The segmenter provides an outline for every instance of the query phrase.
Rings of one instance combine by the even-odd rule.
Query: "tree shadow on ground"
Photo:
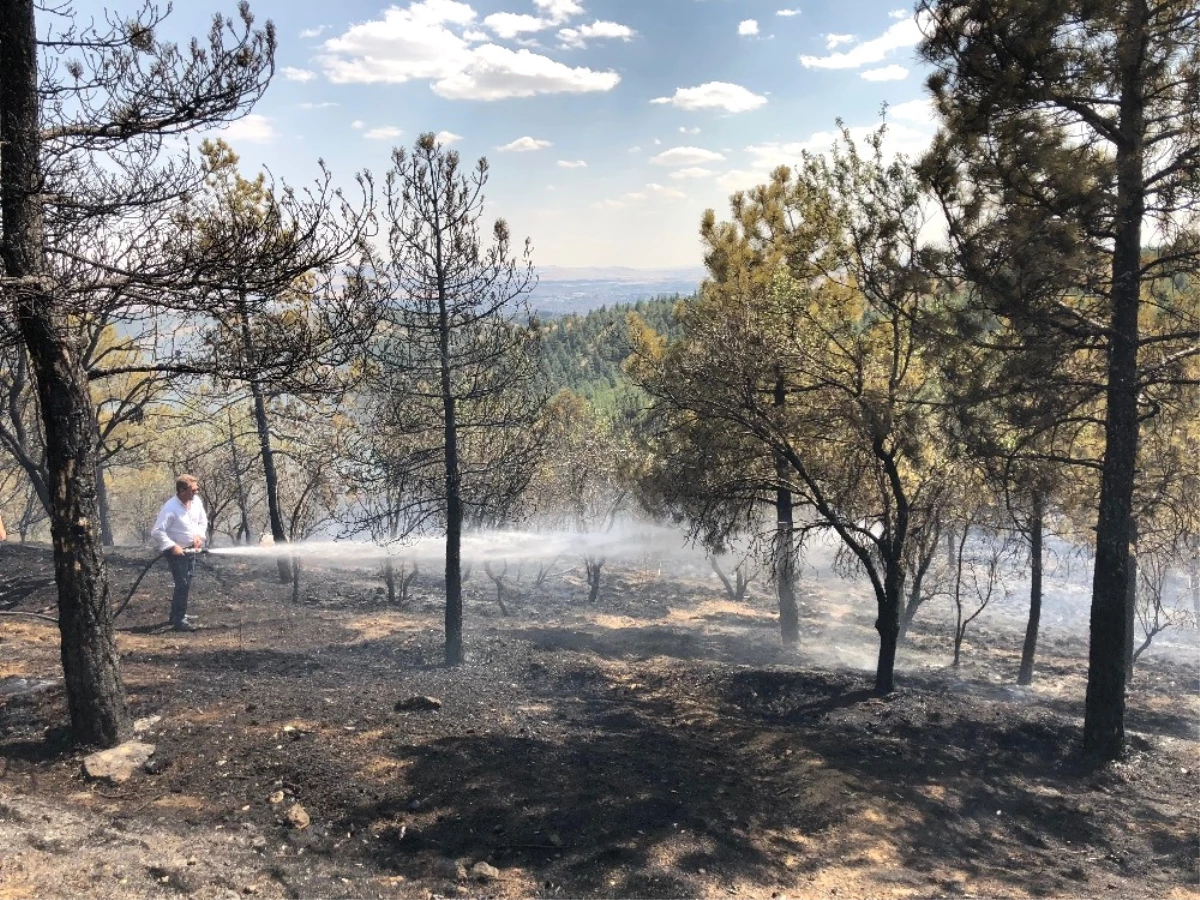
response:
[[[654,720],[641,710],[617,710],[595,701],[575,714],[587,719],[587,733],[561,740],[491,733],[444,739],[420,746],[396,746],[392,751],[404,764],[410,795],[433,821],[416,829],[390,830],[375,846],[375,863],[403,874],[418,875],[428,863],[422,853],[444,858],[486,859],[501,867],[517,866],[539,872],[538,880],[569,883],[577,893],[602,896],[672,897],[694,895],[701,875],[773,885],[790,879],[783,856],[766,850],[756,836],[785,828],[812,834],[829,824],[828,810],[799,810],[776,803],[740,748]],[[361,829],[383,820],[392,821],[411,804],[388,802],[366,805],[348,812],[346,822]]]
[[[761,722],[788,727],[802,746],[852,778],[864,796],[899,801],[876,833],[896,845],[904,870],[925,875],[934,883],[951,871],[955,877],[939,885],[950,890],[959,876],[1000,880],[1045,897],[1078,890],[1079,856],[1110,861],[1115,873],[1132,876],[1149,868],[1147,851],[1175,856],[1178,875],[1185,884],[1195,868],[1194,842],[1181,832],[1179,818],[1163,814],[1119,788],[1122,781],[1097,770],[1082,759],[1075,722],[1022,699],[979,703],[978,693],[988,694],[990,684],[973,693],[931,678],[910,677],[907,688],[882,698],[850,690],[846,678],[827,674],[757,671],[737,674],[729,680],[728,710]],[[1119,807],[1130,831],[1105,831],[1089,815],[1097,802]],[[1044,877],[1031,885],[1023,871],[1036,865]]]
[[[538,650],[551,653],[563,651],[593,653],[602,658],[614,660],[644,659],[655,656],[663,656],[681,660],[707,660],[718,662],[765,665],[796,662],[795,654],[775,643],[754,640],[745,634],[716,632],[682,631],[678,627],[654,626],[607,628],[589,626],[586,630],[561,627],[541,627],[511,630],[509,634],[527,641]]]

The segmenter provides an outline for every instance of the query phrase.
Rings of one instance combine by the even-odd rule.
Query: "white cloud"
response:
[[[889,17],[896,20],[904,19],[910,14],[908,10],[902,9],[896,9],[888,13]]]
[[[222,138],[235,145],[239,143],[270,143],[280,136],[269,119],[259,114],[251,113],[231,123],[220,132]]]
[[[501,12],[489,15],[483,20],[483,24],[504,39],[510,39],[522,34],[540,31],[553,26],[550,20],[526,14],[518,14]]]
[[[717,174],[714,170],[696,166],[692,166],[671,172],[669,177],[673,179],[695,179],[712,177]]]
[[[864,70],[860,73],[862,78],[871,81],[893,81],[902,80],[908,77],[909,71],[902,66],[896,64],[892,64],[881,68]]]
[[[403,9],[393,6],[383,12],[384,17],[351,26],[342,35],[325,40],[323,47],[326,53],[320,60],[328,77],[336,83],[402,83],[410,80],[445,78],[463,69],[470,61],[472,53],[464,40],[452,30],[451,26],[465,27],[474,20],[475,14],[471,7],[456,0],[420,0]]]
[[[826,48],[830,50],[834,49],[840,45],[853,42],[856,38],[851,34],[838,34],[832,33],[826,35]]]
[[[914,16],[893,24],[879,37],[859,44],[846,52],[834,53],[824,57],[817,57],[804,55],[800,57],[801,64],[809,68],[834,69],[857,68],[882,61],[891,52],[898,49],[914,46],[920,41],[922,33]]]
[[[571,161],[567,160],[558,160],[557,163],[558,167],[566,169],[586,168],[587,164],[586,161],[580,160]]]
[[[468,28],[462,32],[462,37],[464,41],[476,43],[481,42],[489,42],[491,39],[487,33],[478,29]]]
[[[751,36],[759,34],[759,26],[757,21],[753,19],[749,19],[740,21],[738,28],[738,36]]]
[[[651,158],[650,162],[658,165],[684,167],[692,166],[725,160],[724,155],[716,152],[700,148],[683,146],[670,149]]]
[[[365,127],[365,123],[361,120],[353,120],[350,127],[353,129],[360,130]]]
[[[611,90],[620,80],[618,73],[568,66],[526,49],[516,51],[487,42],[477,46],[471,42],[487,37],[474,28],[475,12],[470,6],[457,0],[416,0],[404,8],[391,6],[379,18],[349,27],[342,35],[324,41],[324,53],[318,60],[327,77],[335,83],[402,83],[414,80],[431,80],[434,92],[447,99],[495,100],[549,93],[574,93]],[[583,10],[574,0],[537,0],[536,5],[556,24],[566,16]],[[519,16],[504,13],[499,25],[509,33],[516,22],[526,21]]]
[[[623,195],[619,198],[613,199],[607,199],[594,203],[593,206],[600,209],[620,209],[645,200],[646,194],[639,192],[631,192]]]
[[[635,146],[630,148],[628,152],[633,153],[640,153],[643,149],[639,146]]]
[[[383,140],[399,138],[402,134],[402,130],[394,126],[380,126],[365,131],[363,135],[365,139],[374,140]]]
[[[721,82],[711,82],[691,88],[679,88],[672,97],[661,97],[650,101],[655,104],[670,104],[685,110],[718,109],[731,113],[745,112],[759,108],[767,102],[766,96],[758,95],[739,85]]]
[[[597,20],[590,24],[583,25],[578,28],[563,28],[558,33],[558,37],[564,46],[574,49],[584,48],[589,39],[619,39],[627,42],[636,34],[634,30],[624,25],[614,22]]]
[[[572,16],[582,14],[585,9],[575,0],[533,0],[535,6],[551,19],[553,20],[554,24],[558,24],[568,19]]]
[[[337,107],[339,104],[335,102],[325,101],[323,102],[302,102],[297,104],[299,108],[308,110],[328,108]]]
[[[538,139],[528,136],[524,136],[504,145],[495,148],[499,151],[504,152],[527,152],[540,150],[552,146],[551,142],[547,140]]]
[[[286,80],[304,83],[312,80],[316,78],[316,73],[309,70],[287,66],[281,69],[283,75]]]
[[[725,172],[714,181],[720,189],[730,193],[741,190],[747,190],[757,185],[768,181],[769,171],[738,169]]]
[[[770,170],[779,165],[793,165],[799,161],[803,152],[816,153],[826,153],[843,138],[840,132],[824,131],[813,134],[808,140],[789,142],[769,142],[744,148],[753,156],[759,184],[765,180]],[[900,153],[912,158],[927,150],[935,130],[935,122],[931,119],[926,119],[923,128],[899,121],[889,121],[882,146],[886,157]],[[874,133],[879,127],[878,123],[866,125],[853,126],[848,129],[851,137],[861,149],[867,137]]]
[[[462,139],[462,136],[446,130],[443,130],[436,133],[435,137],[435,141],[443,145],[450,145]]]
[[[685,199],[687,195],[685,192],[679,189],[662,185],[655,183],[648,183],[645,188],[651,195],[665,199]]]
[[[793,17],[800,14],[800,10],[796,8],[791,8],[789,9],[781,9],[776,11],[775,15],[781,17]]]
[[[599,72],[583,67],[573,68],[525,49],[515,51],[495,45],[485,45],[476,49],[470,62],[459,72],[436,81],[433,87],[435,93],[447,99],[492,100],[552,93],[579,93],[611,90],[621,79],[615,71]]]
[[[694,135],[700,133],[701,129],[699,127],[695,127],[679,126],[679,132],[683,134]]]
[[[887,110],[887,117],[889,121],[909,122],[928,125],[935,120],[936,112],[932,100],[927,98],[920,98],[889,106]]]
[[[655,183],[648,183],[642,190],[627,192],[619,197],[602,200],[593,204],[594,208],[605,209],[622,209],[641,204],[653,198],[664,200],[678,200],[685,199],[687,195],[679,189]]]
[[[320,36],[325,30],[327,26],[322,25],[311,28],[304,29],[299,32],[299,37],[303,39],[308,39]]]

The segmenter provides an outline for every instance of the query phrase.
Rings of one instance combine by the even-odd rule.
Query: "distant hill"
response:
[[[568,314],[547,319],[544,323],[542,341],[544,371],[551,391],[566,387],[587,398],[600,409],[611,414],[624,404],[640,405],[637,389],[630,384],[622,369],[622,364],[632,350],[626,319],[629,312],[635,312],[651,327],[668,338],[678,338],[681,329],[673,314],[677,299],[674,295],[657,297],[595,309],[585,314]]]
[[[548,317],[585,313],[600,307],[635,303],[640,300],[668,295],[692,295],[706,275],[703,268],[637,269],[625,267],[548,267],[538,268],[539,284],[530,296],[531,307],[541,315]]]

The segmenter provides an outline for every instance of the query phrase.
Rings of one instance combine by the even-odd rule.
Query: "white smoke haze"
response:
[[[537,562],[563,558],[588,556],[601,557],[611,563],[634,562],[648,555],[664,558],[703,557],[703,553],[687,547],[685,536],[677,529],[655,525],[624,524],[603,532],[576,532],[497,530],[465,533],[462,538],[461,557],[464,564],[500,562]],[[283,555],[296,555],[313,564],[355,567],[390,559],[429,566],[445,563],[445,535],[429,535],[384,545],[355,540],[309,540],[277,546],[212,548],[209,553],[225,556],[274,558]]]
[[[564,590],[578,590],[568,573],[583,565],[583,558],[604,559],[606,578],[650,569],[657,577],[712,594],[713,601],[726,602],[724,590],[703,549],[678,528],[626,519],[607,531],[503,530],[474,531],[463,535],[461,551],[463,566],[545,564],[558,560],[566,576]],[[835,535],[819,532],[805,541],[798,569],[797,590],[802,626],[800,649],[787,660],[798,666],[821,666],[870,673],[875,669],[880,644],[874,625],[878,611],[869,579],[862,572],[847,574],[834,565],[841,544]],[[213,555],[267,559],[293,554],[307,565],[352,569],[377,568],[386,560],[419,566],[425,572],[438,573],[445,561],[445,535],[432,534],[384,545],[358,540],[314,539],[281,546],[216,547]],[[1048,538],[1044,563],[1041,641],[1086,640],[1090,615],[1092,559],[1087,550],[1063,540]],[[732,624],[718,624],[716,617],[696,625],[709,634],[739,632],[741,640],[767,648],[778,645],[777,599],[768,561],[764,558],[765,543],[742,542],[717,558],[729,578],[741,562],[755,575],[744,602],[746,614]],[[1008,560],[1001,589],[966,634],[965,657],[998,649],[1019,654],[1029,610],[1029,561],[1019,555]],[[919,650],[912,640],[901,644],[897,660],[898,672],[946,668],[951,658],[954,606],[947,595],[931,597],[920,609],[909,633],[939,637]],[[1193,628],[1171,628],[1156,637],[1151,653],[1196,655],[1197,631]],[[635,580],[617,578],[627,601],[637,602],[639,589]],[[973,597],[966,597],[967,614],[973,610]],[[1080,672],[1087,662],[1080,657]]]

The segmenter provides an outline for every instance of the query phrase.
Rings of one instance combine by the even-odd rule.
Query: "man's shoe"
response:
[[[198,631],[198,627],[195,625],[185,620],[174,624],[171,629],[177,632],[194,632]]]

